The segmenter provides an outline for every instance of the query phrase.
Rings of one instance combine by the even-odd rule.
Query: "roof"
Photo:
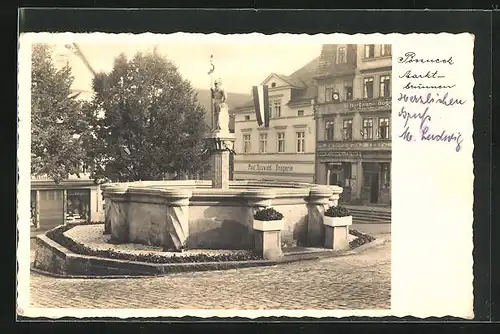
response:
[[[331,76],[340,76],[354,74],[356,63],[357,45],[353,44],[347,44],[347,62],[343,63],[336,63],[335,61],[337,57],[337,44],[324,44],[321,51],[316,72],[316,78],[326,77]]]
[[[317,87],[315,84],[314,79],[318,65],[320,57],[316,57],[300,68],[291,74],[287,75],[272,73],[277,76],[293,86],[298,87],[298,89],[292,89],[291,99],[288,103],[292,103],[309,99],[316,97],[317,93]],[[236,108],[240,109],[245,108],[253,107],[254,103],[251,99],[241,104],[238,104]]]

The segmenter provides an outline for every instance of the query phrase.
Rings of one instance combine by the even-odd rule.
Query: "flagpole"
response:
[[[212,91],[213,85],[213,81],[212,74],[214,70],[214,67],[212,62],[213,56],[212,54],[210,57],[210,70],[208,73],[210,77],[210,88],[209,92],[210,96],[210,117],[211,129],[212,131],[215,127],[214,122],[214,104]]]

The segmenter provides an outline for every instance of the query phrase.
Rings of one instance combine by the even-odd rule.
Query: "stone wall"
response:
[[[162,188],[158,184],[145,186],[120,184],[116,186],[109,185],[103,190],[106,201],[106,220],[110,225],[112,239],[119,242],[130,242],[163,246],[170,251],[185,248],[240,249],[251,249],[254,245],[253,216],[257,210],[271,206],[284,215],[285,224],[281,236],[283,246],[310,246],[322,243],[324,232],[322,224],[322,214],[326,205],[337,200],[342,187],[297,184],[297,187],[280,187],[276,183],[272,189],[256,184],[234,184],[236,188],[226,190],[201,188],[183,189]]]

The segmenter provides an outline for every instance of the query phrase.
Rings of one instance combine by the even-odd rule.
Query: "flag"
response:
[[[253,98],[256,115],[257,121],[260,127],[263,123],[267,127],[269,127],[270,115],[269,106],[268,85],[264,85],[262,86],[253,86]]]

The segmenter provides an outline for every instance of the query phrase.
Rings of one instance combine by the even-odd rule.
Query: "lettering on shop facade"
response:
[[[286,173],[289,172],[293,172],[293,166],[289,165],[277,164],[248,164],[248,170],[251,171],[265,171],[282,172]]]
[[[362,156],[361,152],[318,152],[317,155],[318,158],[323,161],[340,161],[340,162],[348,160],[357,160],[362,158]]]

